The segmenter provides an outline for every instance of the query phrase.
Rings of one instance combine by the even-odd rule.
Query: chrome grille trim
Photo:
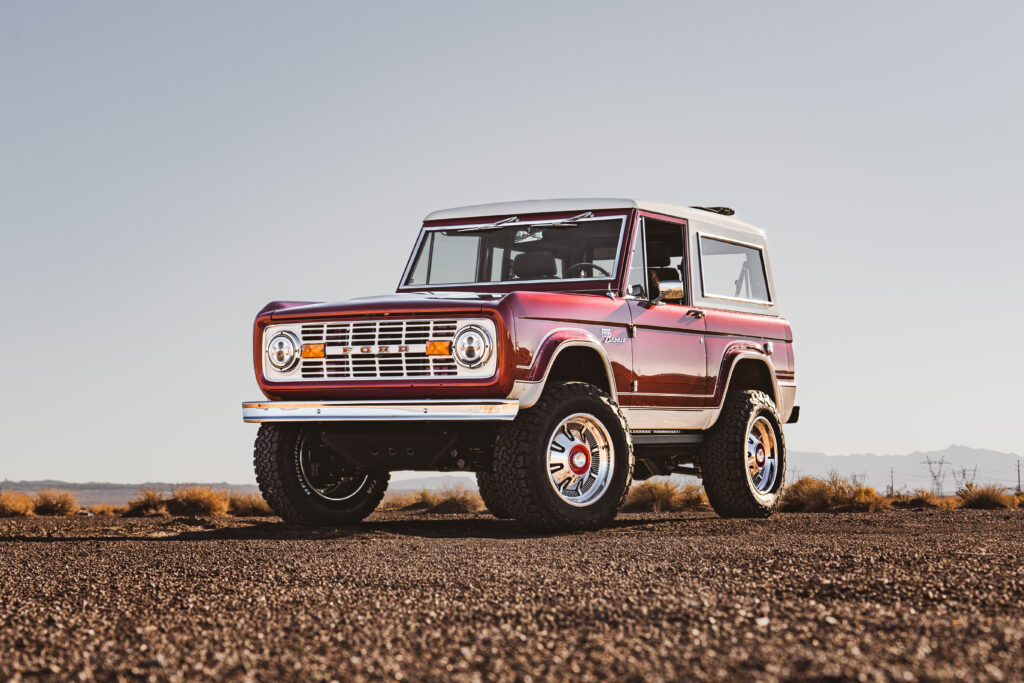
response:
[[[496,343],[495,326],[491,320],[475,318],[385,318],[381,319],[304,322],[268,326],[264,332],[264,341],[284,328],[299,336],[302,344],[325,344],[325,358],[303,359],[296,369],[287,373],[276,372],[269,364],[264,364],[264,376],[271,381],[362,381],[385,380],[433,380],[493,376],[496,366],[493,358],[481,368],[471,370],[458,365],[451,356],[426,356],[426,342],[431,341],[451,341],[459,327],[470,324],[483,325]]]

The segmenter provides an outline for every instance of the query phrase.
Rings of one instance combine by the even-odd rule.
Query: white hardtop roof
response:
[[[568,199],[527,200],[475,205],[439,210],[428,214],[424,220],[429,221],[458,220],[467,218],[501,216],[611,209],[637,209],[679,218],[699,220],[709,223],[715,224],[764,237],[764,232],[760,229],[748,224],[720,214],[693,208],[632,199],[610,198],[580,198]]]

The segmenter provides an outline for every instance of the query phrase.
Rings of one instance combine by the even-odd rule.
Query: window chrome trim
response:
[[[515,285],[526,284],[576,282],[614,284],[620,272],[620,258],[627,218],[626,214],[578,219],[572,222],[580,223],[598,221],[606,221],[618,219],[620,223],[619,234],[615,250],[615,264],[611,276],[603,278],[553,278],[533,280],[503,280],[497,281],[410,285],[406,283],[419,254],[423,240],[428,233],[447,230],[480,228],[493,225],[493,222],[476,224],[431,226],[422,228],[416,242],[411,256],[401,279],[398,291],[434,289],[454,287]],[[535,219],[510,223],[508,227],[521,227],[533,225],[547,226],[558,225],[550,219]]]
[[[770,307],[775,306],[773,284],[768,274],[768,270],[763,247],[758,245],[701,231],[696,232],[698,255],[698,263],[700,267],[701,298],[736,302]],[[704,278],[704,264],[702,239],[704,238],[757,250],[760,260],[764,279],[769,298],[768,301],[717,294],[708,294]]]

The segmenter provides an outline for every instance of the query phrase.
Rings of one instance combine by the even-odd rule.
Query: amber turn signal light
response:
[[[303,344],[301,348],[301,358],[325,358],[325,345],[321,343],[322,344]]]
[[[428,341],[426,345],[426,355],[450,355],[450,349],[451,341]]]

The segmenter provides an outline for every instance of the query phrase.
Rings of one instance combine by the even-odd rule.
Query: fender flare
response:
[[[762,345],[752,342],[737,342],[727,347],[723,357],[711,405],[713,411],[708,424],[708,429],[716,422],[723,407],[725,399],[732,384],[734,370],[741,360],[753,360],[764,365],[769,375],[772,398],[784,422],[789,417],[783,413],[788,412],[788,407],[779,405],[781,393],[774,366],[769,355]]]
[[[520,400],[520,409],[526,409],[535,404],[542,394],[547,382],[550,371],[560,354],[568,348],[581,347],[594,350],[601,360],[608,383],[612,400],[617,403],[617,391],[612,367],[606,353],[599,340],[587,330],[578,328],[563,328],[550,332],[540,343],[525,380],[516,380],[510,397]]]

